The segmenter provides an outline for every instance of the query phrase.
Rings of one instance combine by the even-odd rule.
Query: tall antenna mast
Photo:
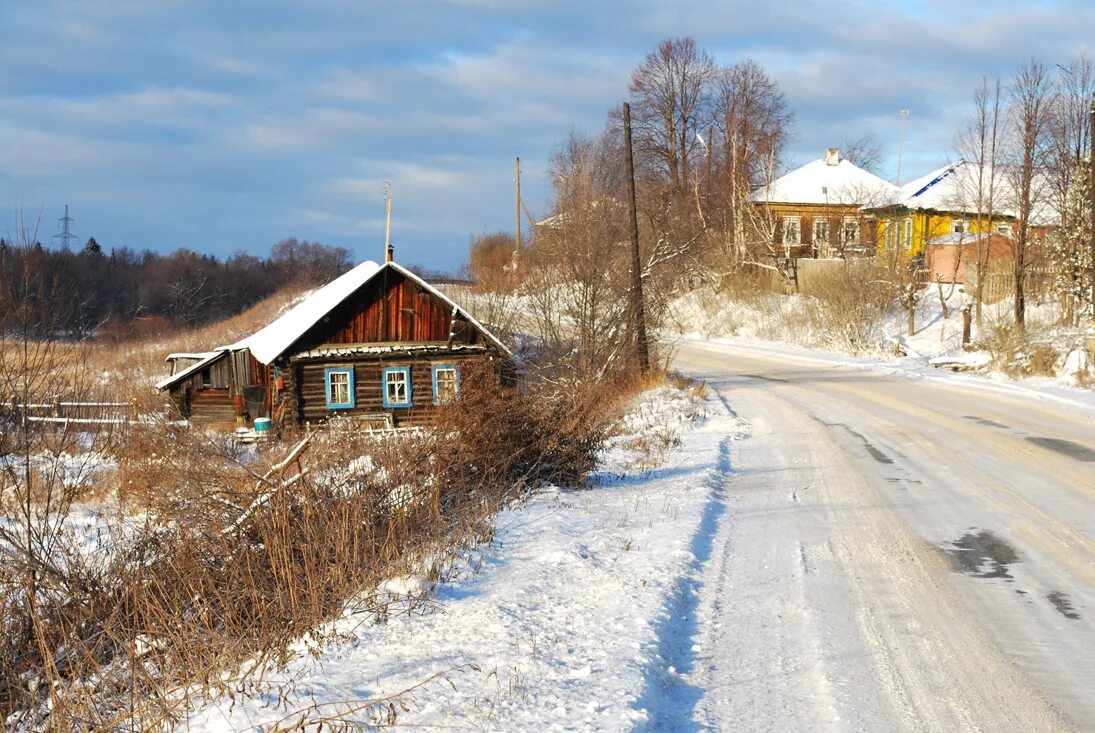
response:
[[[391,205],[391,190],[392,186],[390,181],[385,181],[386,220],[385,231],[385,244],[384,249],[385,257],[385,261],[391,261],[392,257],[392,249],[390,241]]]
[[[61,240],[61,246],[68,249],[70,241],[79,239],[76,235],[71,232],[71,224],[73,220],[69,215],[69,207],[66,203],[64,216],[59,218],[58,222],[62,227],[61,233],[57,234],[52,237],[53,240]]]
[[[522,246],[521,215],[520,168],[520,158],[516,156],[515,164],[515,254],[519,254],[521,250]]]
[[[909,113],[909,109],[902,109],[899,113],[900,117],[899,140],[898,157],[897,161],[896,182],[897,187],[901,185],[903,152],[906,124]]]

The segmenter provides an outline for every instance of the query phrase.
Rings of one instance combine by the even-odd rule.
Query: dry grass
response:
[[[11,727],[59,730],[161,729],[177,721],[194,698],[232,693],[242,686],[264,686],[265,673],[292,658],[291,645],[306,634],[321,642],[348,603],[383,620],[389,601],[371,592],[383,578],[423,571],[423,563],[450,556],[458,547],[490,538],[493,513],[529,486],[580,481],[592,468],[617,406],[639,386],[626,381],[572,382],[561,385],[538,379],[521,391],[501,387],[494,372],[467,370],[458,404],[444,410],[434,431],[396,435],[368,434],[335,426],[307,438],[303,447],[275,444],[260,452],[238,452],[209,435],[163,422],[129,434],[112,449],[118,467],[111,480],[121,503],[135,520],[128,533],[109,538],[105,550],[90,554],[62,531],[52,533],[50,543],[20,552],[18,531],[8,536],[0,569],[0,604],[4,638],[0,653],[0,717]],[[62,513],[40,512],[26,522],[30,534],[63,522],[63,506]],[[19,494],[18,476],[7,490]]]

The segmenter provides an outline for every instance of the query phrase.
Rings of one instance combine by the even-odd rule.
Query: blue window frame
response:
[[[354,371],[352,367],[342,368],[325,368],[324,373],[326,404],[329,409],[350,409],[355,406],[354,387]]]
[[[411,367],[393,367],[383,369],[382,390],[383,406],[388,408],[401,407],[408,407],[412,405],[411,381]]]
[[[433,365],[432,370],[433,404],[438,405],[447,404],[455,400],[460,388],[459,373],[458,367],[451,365]]]

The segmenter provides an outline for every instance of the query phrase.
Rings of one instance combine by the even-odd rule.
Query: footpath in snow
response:
[[[298,657],[263,694],[216,700],[189,717],[179,729],[198,732],[233,731],[332,717],[359,723],[375,722],[366,711],[348,712],[364,703],[419,686],[387,708],[400,725],[505,730],[635,730],[669,714],[689,717],[700,693],[686,682],[694,654],[696,606],[702,566],[708,558],[725,503],[722,486],[729,467],[729,445],[747,430],[714,390],[703,399],[669,386],[648,392],[625,422],[625,434],[614,439],[589,487],[581,489],[549,489],[498,516],[493,544],[468,554],[460,572],[429,590],[424,601],[408,603],[382,624],[369,617],[348,616],[338,623],[349,641]],[[413,583],[389,583],[397,591],[417,586]]]

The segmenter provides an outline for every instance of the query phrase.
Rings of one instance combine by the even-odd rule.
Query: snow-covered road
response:
[[[751,428],[751,438],[730,444],[729,467],[719,499],[725,503],[695,590],[697,599],[691,642],[674,662],[688,672],[648,705],[656,728],[672,730],[1042,730],[1095,729],[1095,409],[1003,390],[827,365],[731,346],[690,343],[680,348],[675,367],[706,381]]]

